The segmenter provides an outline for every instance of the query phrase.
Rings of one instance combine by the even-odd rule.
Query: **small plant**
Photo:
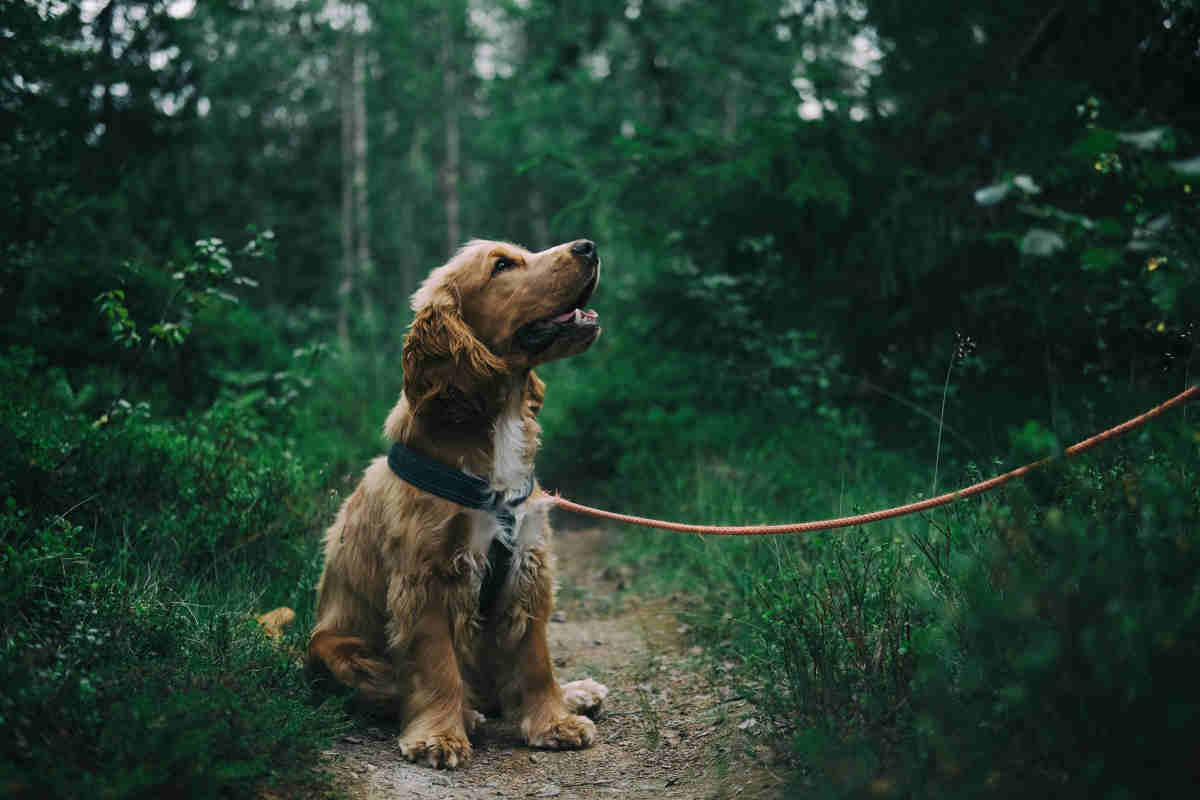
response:
[[[252,392],[166,392],[160,368],[186,358],[189,370],[171,370],[171,375],[211,371],[230,356],[206,349],[214,339],[232,334],[253,342],[264,335],[252,314],[224,314],[233,305],[221,287],[242,288],[223,243],[204,239],[164,295],[153,274],[127,265],[128,286],[101,293],[96,302],[114,344],[82,371],[51,366],[33,349],[0,352],[0,441],[0,611],[0,784],[13,797],[121,796],[132,797],[250,795],[275,782],[310,782],[314,755],[345,722],[338,699],[317,703],[301,670],[259,633],[250,612],[269,605],[308,606],[319,553],[315,532],[331,511],[322,500],[322,466],[294,444],[297,438],[328,435],[323,427],[293,414],[282,438],[268,409]],[[301,388],[319,368],[323,347],[297,347],[293,364],[277,382]],[[259,236],[245,254],[254,257],[269,250],[269,237]],[[158,299],[163,310],[151,326],[144,311]],[[156,408],[175,403],[179,414],[151,413],[152,399]],[[97,417],[94,396],[114,397]]]
[[[254,288],[259,285],[254,279],[234,272],[233,262],[226,244],[220,238],[207,238],[195,242],[192,259],[180,269],[172,273],[171,278],[175,285],[165,303],[159,320],[148,326],[150,348],[159,343],[171,347],[181,346],[191,331],[194,315],[214,303],[239,304],[239,298],[229,290],[236,288]],[[122,288],[101,292],[96,299],[100,312],[108,320],[113,341],[128,349],[141,345],[143,338],[126,304],[126,292]],[[254,237],[240,250],[240,255],[253,259],[270,259],[273,255],[274,234],[269,230],[256,233],[251,227]],[[139,271],[131,262],[125,262],[124,268],[128,274],[137,275]],[[180,315],[173,321],[166,319],[171,313]]]

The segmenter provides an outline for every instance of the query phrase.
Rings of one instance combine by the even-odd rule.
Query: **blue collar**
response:
[[[388,464],[393,473],[416,488],[463,506],[487,512],[495,518],[501,527],[501,533],[493,540],[488,553],[488,571],[481,586],[479,600],[481,613],[485,618],[490,615],[512,563],[512,553],[515,547],[515,509],[529,498],[536,482],[532,473],[520,494],[495,490],[486,480],[447,466],[396,441],[388,452]]]
[[[510,540],[515,522],[514,509],[525,501],[533,492],[535,479],[532,472],[520,494],[495,490],[485,479],[460,471],[419,453],[396,441],[388,453],[388,465],[396,475],[417,488],[463,506],[484,511],[496,517],[504,530],[505,538]]]

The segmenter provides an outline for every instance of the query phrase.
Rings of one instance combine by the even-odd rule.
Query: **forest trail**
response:
[[[339,789],[357,800],[392,798],[447,799],[551,797],[582,800],[601,798],[716,800],[720,798],[777,798],[783,795],[784,782],[771,767],[772,749],[746,732],[752,709],[726,686],[710,678],[698,648],[687,648],[681,635],[686,629],[672,611],[672,598],[645,599],[629,591],[630,574],[624,570],[607,566],[612,534],[598,528],[556,533],[560,585],[557,609],[548,637],[560,682],[593,677],[611,690],[597,721],[598,742],[582,752],[534,750],[524,745],[513,720],[489,719],[473,737],[474,759],[458,771],[441,771],[405,762],[395,745],[399,730],[389,725],[354,728],[325,753],[325,762]]]

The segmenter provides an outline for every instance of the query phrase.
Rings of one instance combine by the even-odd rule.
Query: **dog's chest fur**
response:
[[[523,492],[532,471],[538,433],[536,421],[524,413],[524,396],[515,392],[513,398],[493,425],[493,454],[490,479],[492,487],[499,491]],[[515,508],[515,522],[513,531],[514,553],[518,560],[522,552],[537,545],[542,525],[536,523],[546,515],[544,510],[538,511],[528,500]],[[471,512],[472,522],[471,551],[486,556],[494,538],[501,534],[501,527],[493,515],[481,511]]]

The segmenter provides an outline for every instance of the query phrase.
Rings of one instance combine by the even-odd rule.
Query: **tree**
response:
[[[352,314],[352,298],[358,298],[358,310],[369,323],[373,315],[373,306],[366,278],[372,270],[370,242],[370,209],[368,197],[368,136],[366,107],[367,61],[367,33],[371,26],[367,5],[356,3],[345,8],[348,19],[344,22],[340,102],[342,146],[342,210],[341,214],[342,276],[338,288],[339,303],[337,330],[343,349],[350,349],[349,319]]]

